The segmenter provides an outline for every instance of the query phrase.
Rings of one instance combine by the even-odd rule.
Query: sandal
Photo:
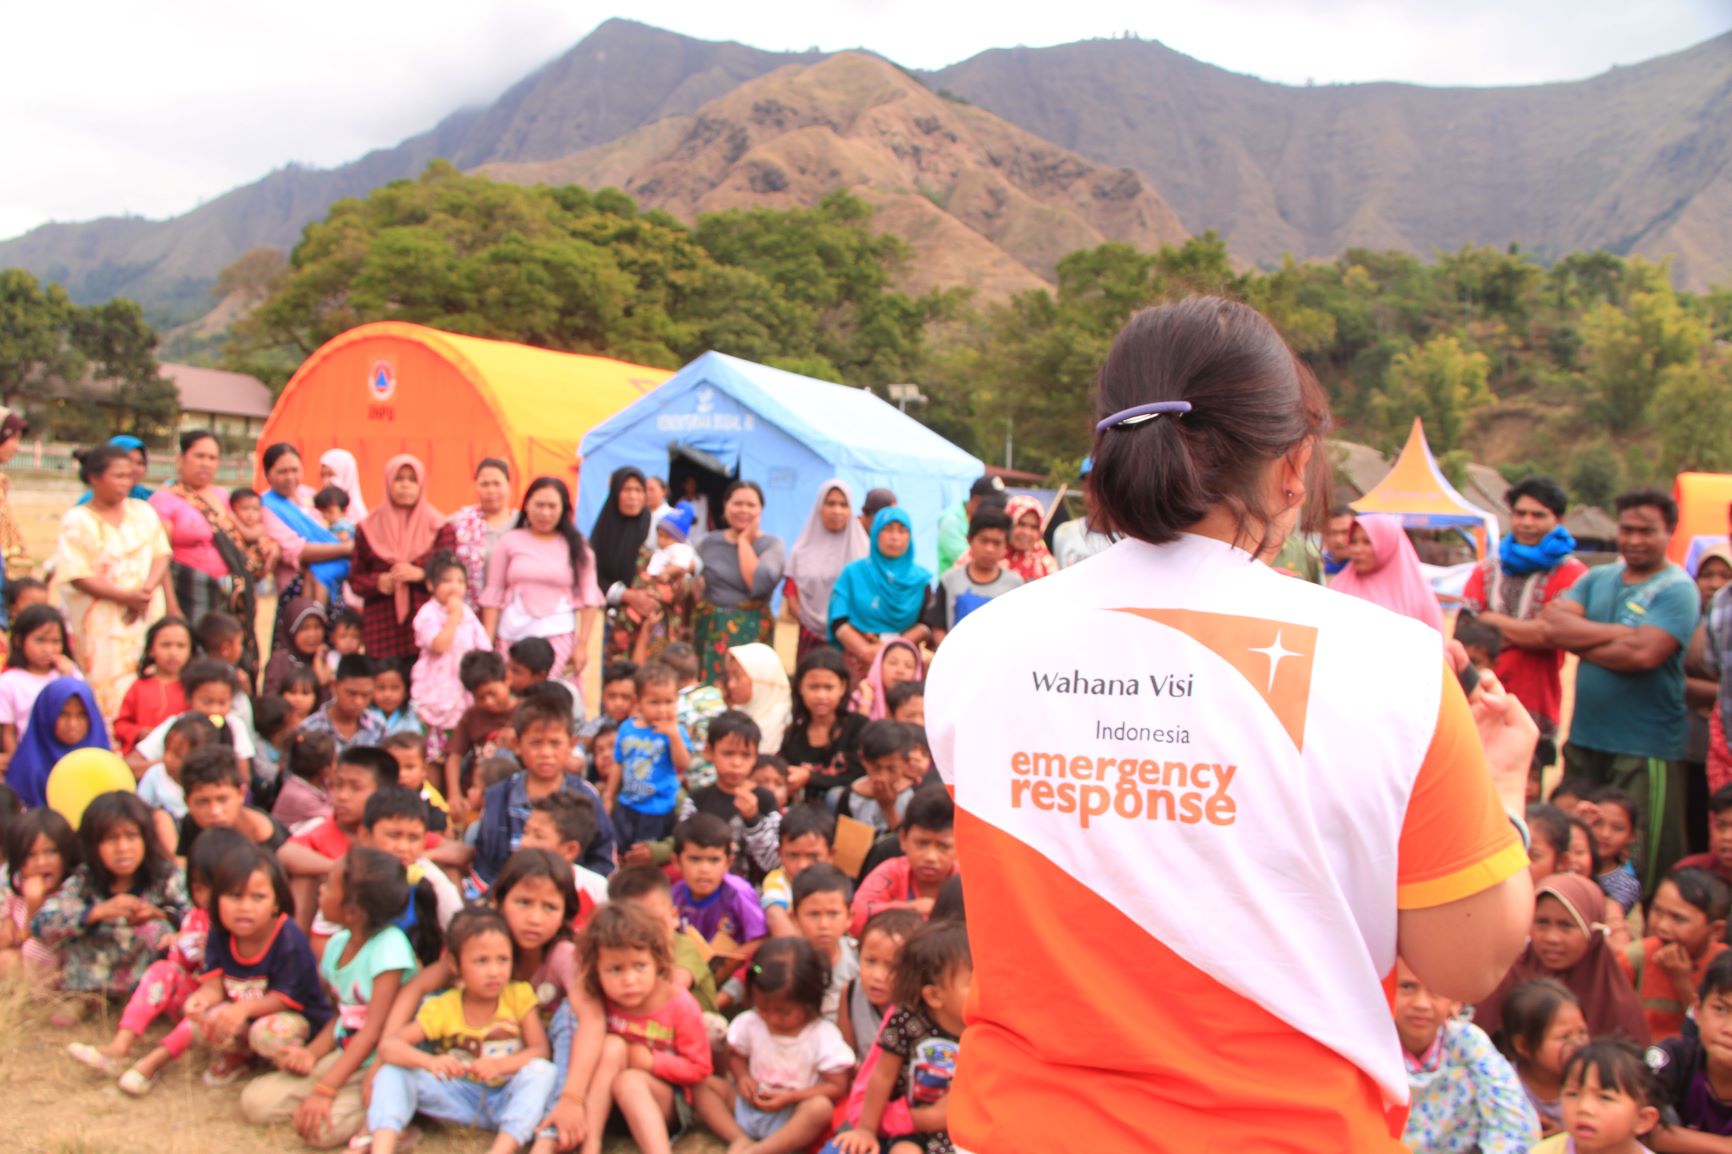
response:
[[[84,1043],[70,1043],[67,1048],[68,1053],[75,1061],[110,1077],[116,1076],[122,1071],[123,1061],[102,1051],[97,1047]]]
[[[134,1066],[121,1075],[118,1081],[119,1090],[132,1097],[142,1097],[149,1093],[154,1085],[155,1079],[144,1074]]]

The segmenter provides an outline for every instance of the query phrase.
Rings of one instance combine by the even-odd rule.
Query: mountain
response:
[[[617,18],[604,23],[575,47],[513,86],[488,108],[455,112],[429,131],[334,169],[289,166],[172,219],[110,218],[88,222],[47,224],[0,244],[0,267],[21,266],[45,279],[58,280],[82,303],[124,294],[148,303],[159,317],[181,319],[209,310],[208,290],[218,271],[258,244],[292,248],[307,223],[322,218],[336,200],[364,194],[393,180],[417,176],[431,159],[445,157],[466,168],[492,161],[544,161],[616,138],[659,118],[688,113],[745,81],[791,63],[815,61],[820,54],[771,53],[734,43],[704,42]]]
[[[1593,247],[1657,257],[1674,252],[1680,284],[1732,283],[1732,33],[1694,48],[1579,82],[1500,89],[1428,88],[1395,83],[1293,88],[1227,72],[1148,41],[1124,40],[990,51],[924,77],[931,88],[955,94],[1031,134],[1096,165],[1129,169],[1193,231],[1216,228],[1239,259],[1272,264],[1289,251],[1300,257],[1331,257],[1353,244],[1418,252],[1514,241],[1545,256]],[[429,160],[443,156],[464,167],[553,161],[618,141],[669,117],[691,119],[658,128],[663,144],[695,122],[700,109],[785,66],[815,64],[824,54],[771,53],[737,44],[704,42],[627,21],[611,20],[483,109],[459,111],[423,134],[333,169],[285,168],[168,221],[122,218],[45,225],[0,245],[0,267],[17,265],[65,284],[80,302],[127,294],[144,302],[158,321],[185,319],[209,308],[206,292],[219,270],[255,245],[289,246],[337,200],[422,171]],[[960,180],[947,203],[927,211],[866,181],[889,226],[911,230],[915,245],[935,257],[954,243],[957,280],[1014,287],[1028,277],[963,234],[973,186]],[[1038,236],[1010,245],[979,232],[1029,273],[1044,266]],[[784,172],[812,132],[769,143],[756,125],[750,131]],[[809,157],[855,175],[832,143]],[[632,161],[656,154],[640,138],[619,156]],[[944,102],[942,122],[961,125],[955,101]],[[957,152],[926,138],[909,138],[925,151]],[[774,189],[752,203],[775,203]],[[892,173],[909,174],[903,157]]]
[[[1732,282],[1732,33],[1684,51],[1581,81],[1514,88],[1432,88],[1390,83],[1291,88],[1228,72],[1146,40],[1089,41],[1048,48],[993,50],[929,75],[929,81],[1089,159],[1142,172],[1190,230],[1218,229],[1237,257],[1261,264],[1277,263],[1287,251],[1302,258],[1333,257],[1351,245],[1401,249],[1425,256],[1469,244],[1519,244],[1544,256],[1597,247],[1656,258],[1675,253],[1679,283],[1689,287]]]
[[[1182,241],[1187,234],[1175,215],[1134,171],[1092,164],[973,106],[944,99],[892,63],[865,53],[841,53],[814,65],[790,65],[744,84],[687,115],[663,119],[616,140],[554,161],[485,165],[480,172],[514,182],[620,187],[647,207],[662,208],[687,221],[708,210],[809,207],[837,189],[851,190],[878,208],[874,226],[906,237],[914,250],[908,285],[916,289],[964,283],[996,297],[1052,281],[1061,256],[1111,239],[1151,248]]]

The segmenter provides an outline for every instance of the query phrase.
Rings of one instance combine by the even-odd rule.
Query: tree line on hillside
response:
[[[179,410],[174,384],[161,378],[155,350],[158,340],[137,302],[121,298],[90,306],[76,305],[59,284],[43,285],[21,268],[0,269],[0,404],[26,412],[36,434],[72,441],[94,441],[122,431],[156,440],[172,429]]]
[[[1596,251],[1543,263],[1521,252],[1471,246],[1426,263],[1403,253],[1352,249],[1337,259],[1256,271],[1237,269],[1213,232],[1150,253],[1112,242],[1064,257],[1054,286],[987,303],[958,288],[915,295],[896,288],[910,253],[904,240],[871,232],[871,208],[842,192],[809,209],[709,213],[688,226],[615,190],[503,185],[435,161],[423,176],[337,203],[288,256],[257,249],[226,270],[216,290],[259,302],[229,329],[222,362],[278,387],[318,345],[357,324],[394,318],[476,335],[675,368],[709,348],[853,386],[920,383],[929,400],[912,414],[988,460],[1010,439],[1018,468],[1069,476],[1089,447],[1089,388],[1114,334],[1136,309],[1196,292],[1217,293],[1259,307],[1281,330],[1328,390],[1340,435],[1395,449],[1418,414],[1447,469],[1458,474],[1470,454],[1497,461],[1510,477],[1542,470],[1564,477],[1580,500],[1602,504],[1623,483],[1659,480],[1685,468],[1732,470],[1732,291],[1674,292],[1667,266]],[[14,388],[13,348],[0,343],[0,390]],[[54,287],[36,293],[58,317],[74,309]],[[15,311],[16,271],[0,287],[0,308]],[[61,349],[77,350],[73,325],[60,321]],[[35,380],[49,362],[37,353]]]

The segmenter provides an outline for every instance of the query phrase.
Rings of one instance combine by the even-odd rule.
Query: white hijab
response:
[[[752,698],[745,703],[731,706],[751,716],[762,732],[758,752],[769,754],[778,753],[787,727],[791,719],[791,689],[788,675],[774,649],[764,643],[751,643],[730,648],[729,653],[740,663],[752,682]]]
[[[789,555],[785,575],[796,583],[798,616],[802,625],[810,632],[822,638],[829,633],[828,613],[832,590],[843,569],[852,562],[866,557],[870,550],[869,540],[854,511],[856,506],[850,487],[840,479],[832,479],[821,486],[807,522]],[[823,505],[829,494],[838,490],[848,499],[850,512],[843,529],[834,533],[824,526],[822,518]]]
[[[335,448],[322,453],[319,465],[331,468],[333,475],[330,484],[344,491],[351,498],[346,517],[351,522],[357,524],[367,516],[368,509],[361,492],[357,460],[351,452],[345,449]]]

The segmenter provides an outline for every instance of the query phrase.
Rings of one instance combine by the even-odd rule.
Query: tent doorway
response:
[[[703,532],[713,531],[722,527],[722,509],[723,497],[729,485],[738,478],[738,464],[731,467],[718,457],[695,446],[680,442],[674,442],[669,445],[668,479],[670,504],[685,498],[701,511],[707,510],[707,517],[698,523]]]

